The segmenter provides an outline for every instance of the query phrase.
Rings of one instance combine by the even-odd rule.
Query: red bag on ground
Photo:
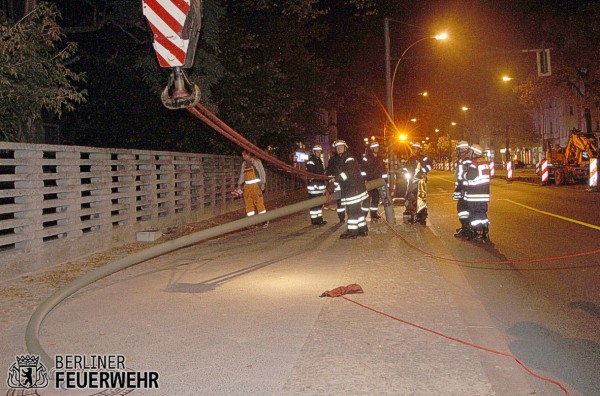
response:
[[[364,293],[364,292],[361,286],[357,284],[350,284],[346,286],[341,286],[334,289],[323,292],[319,297],[338,297],[345,294],[360,294]]]

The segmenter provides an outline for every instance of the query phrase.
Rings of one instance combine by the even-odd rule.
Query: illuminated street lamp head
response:
[[[408,137],[406,134],[403,133],[399,135],[399,140],[402,141],[406,141]]]
[[[417,122],[417,119],[415,118],[411,118],[410,121],[413,122]]]
[[[502,80],[506,82],[513,80],[515,78],[510,77],[505,75],[505,76],[502,77]]]
[[[458,124],[455,122],[451,122],[452,127],[453,126],[456,126]]]
[[[425,97],[428,96],[428,92],[426,91],[422,92],[421,92],[417,95]]]
[[[435,131],[436,133],[440,132],[440,129],[436,128]]]
[[[444,33],[439,34],[435,36],[435,39],[438,40],[446,40],[448,38],[448,34],[444,32]]]
[[[467,111],[471,109],[472,108],[466,107],[468,106],[464,106],[460,109],[462,109],[462,111]]]

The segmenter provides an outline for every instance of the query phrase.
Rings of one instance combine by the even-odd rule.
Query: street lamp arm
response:
[[[389,115],[393,118],[393,101],[394,83],[396,74],[400,63],[404,56],[412,47],[421,42],[428,39],[439,39],[438,36],[429,36],[420,39],[416,41],[406,48],[396,63],[392,76],[390,87],[390,95],[392,114]]]

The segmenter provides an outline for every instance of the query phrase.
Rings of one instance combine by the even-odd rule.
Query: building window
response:
[[[319,118],[323,125],[328,125],[328,115],[326,111],[320,111],[318,115],[319,115]]]

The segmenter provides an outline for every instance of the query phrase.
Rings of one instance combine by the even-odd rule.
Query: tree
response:
[[[60,116],[63,112],[74,110],[76,104],[85,101],[86,91],[78,89],[77,83],[84,81],[84,74],[74,72],[68,68],[68,63],[75,55],[76,47],[73,43],[68,43],[61,48],[59,46],[63,37],[57,21],[59,14],[56,6],[46,3],[41,3],[15,23],[8,20],[0,20],[0,137],[7,140],[24,141],[32,141],[35,125],[40,122],[43,111]]]
[[[320,26],[314,19],[324,11],[317,10],[312,2],[298,2],[294,1],[270,2],[252,0],[243,2],[227,1],[227,13],[220,45],[226,72],[220,84],[219,99],[219,115],[248,138],[264,149],[269,146],[283,157],[292,150],[296,142],[305,140],[308,135],[318,134],[325,127],[318,122],[318,109],[326,104],[330,76],[330,72],[308,47],[318,38]]]

